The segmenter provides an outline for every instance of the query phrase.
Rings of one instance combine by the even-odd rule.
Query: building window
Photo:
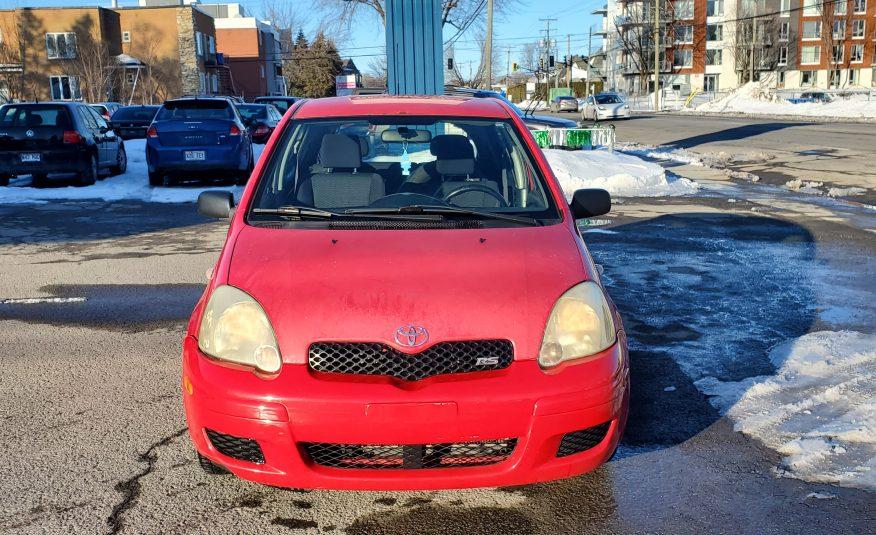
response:
[[[847,14],[847,0],[837,0],[834,4],[834,15],[843,15]]]
[[[195,40],[196,56],[203,56],[203,44],[202,40],[203,38],[201,32],[195,32]]]
[[[673,60],[673,66],[680,68],[688,68],[692,66],[693,54],[691,49],[679,49],[674,51]]]
[[[207,38],[208,46],[208,50],[210,54],[215,55],[216,53],[216,49],[215,40],[214,36],[208,35]]]
[[[816,40],[821,38],[821,21],[804,21],[803,24],[803,33],[802,38],[805,40]]]
[[[846,24],[845,20],[833,20],[833,26],[832,33],[833,39],[837,39],[837,40],[845,38],[845,30]]]
[[[199,74],[199,88],[198,92],[201,94],[205,93],[206,89],[206,82],[205,75],[202,71]]]
[[[122,42],[125,43],[131,43],[131,32],[129,31],[123,31],[122,34]]]
[[[706,7],[706,12],[707,16],[722,16],[724,12],[724,0],[707,0]]]
[[[821,7],[821,0],[803,0],[803,16],[816,16],[820,15]]]
[[[851,69],[849,72],[849,78],[848,82],[852,85],[858,85],[860,82],[860,69]]]
[[[852,39],[860,39],[864,38],[865,34],[865,20],[861,19],[857,19],[852,21]]]
[[[820,56],[821,50],[821,46],[802,46],[801,49],[801,64],[818,64],[821,60]]]
[[[76,58],[76,35],[71,32],[66,32],[62,33],[46,33],[46,49],[48,59],[71,59]]]
[[[704,75],[704,92],[717,92],[719,85],[719,80],[718,75]]]
[[[779,33],[778,37],[779,41],[789,41],[790,26],[789,22],[785,21],[780,24]]]
[[[801,71],[801,86],[814,86],[816,77],[815,76],[816,71]]]
[[[675,28],[675,38],[674,40],[675,44],[688,44],[693,42],[693,26],[689,25],[677,25]]]
[[[674,12],[676,20],[688,20],[693,18],[694,10],[694,5],[693,0],[677,0],[674,4]]]
[[[718,49],[707,49],[705,55],[706,65],[710,66],[721,65],[722,63],[722,50]]]
[[[841,45],[833,45],[831,58],[833,63],[842,63],[843,59],[844,46],[840,44]]]
[[[217,93],[219,92],[219,88],[218,75],[214,74],[212,74],[210,78],[211,80],[212,91],[213,93]]]
[[[49,76],[50,86],[50,91],[52,100],[77,100],[81,98],[78,81],[74,76],[61,75],[59,76]]]
[[[777,74],[777,80],[779,87],[784,87],[786,79],[786,71],[779,71]]]
[[[132,72],[128,71],[130,72],[126,72],[125,76],[126,82],[129,85],[133,85],[137,80],[137,76],[136,72]]]
[[[859,63],[863,62],[863,45],[859,44],[855,44],[851,46],[850,53],[850,62],[855,63]]]
[[[871,86],[876,87],[876,68],[875,66],[872,70],[871,75]]]
[[[265,77],[265,69],[263,65],[260,65],[260,76],[263,80]]]
[[[779,66],[783,66],[787,65],[788,59],[788,46],[784,46],[779,48],[778,58],[777,63]]]
[[[855,13],[865,13],[866,11],[866,0],[853,0],[854,12]]]
[[[780,16],[785,17],[789,17],[790,15],[790,0],[781,0],[780,3]]]
[[[707,26],[707,31],[706,35],[707,37],[707,41],[723,41],[723,26],[720,24],[711,24]]]

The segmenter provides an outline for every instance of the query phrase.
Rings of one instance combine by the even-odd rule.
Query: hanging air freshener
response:
[[[406,177],[410,175],[410,171],[412,166],[410,158],[407,149],[407,143],[403,143],[403,152],[400,163],[402,171],[402,175]]]

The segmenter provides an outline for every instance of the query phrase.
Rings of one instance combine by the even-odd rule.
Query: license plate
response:
[[[185,151],[185,161],[201,161],[205,160],[205,151]]]
[[[41,162],[41,154],[37,153],[23,153],[19,156],[22,162]]]

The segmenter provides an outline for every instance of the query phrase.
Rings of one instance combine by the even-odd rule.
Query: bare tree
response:
[[[383,88],[387,87],[388,69],[386,55],[380,55],[372,58],[369,62],[367,69],[363,74],[362,78],[364,87],[375,88]]]
[[[677,23],[673,7],[667,1],[661,3],[657,0],[628,1],[623,3],[623,13],[614,23],[614,30],[622,56],[622,64],[625,71],[636,74],[639,81],[638,85],[640,92],[645,92],[648,86],[647,82],[654,73],[654,43],[655,39],[654,24],[654,9],[660,9],[660,36],[661,46],[674,36],[674,30]],[[665,52],[660,64],[668,63]],[[665,70],[661,65],[661,71]]]
[[[851,66],[851,50],[846,55],[845,44],[851,30],[851,20],[848,16],[848,3],[844,1],[818,4],[819,18],[821,25],[821,40],[823,48],[822,54],[826,54],[827,59],[826,63],[828,71],[828,87],[836,87],[840,85],[839,70],[848,70]]]
[[[772,71],[779,67],[780,53],[783,46],[776,38],[780,33],[781,22],[778,15],[772,14],[757,17],[752,2],[741,3],[739,19],[736,23],[732,35],[725,39],[726,47],[733,59],[741,84],[752,81],[751,72]],[[790,43],[796,42],[794,29],[790,29],[788,37]],[[754,60],[754,69],[751,68]]]
[[[0,27],[0,34],[2,38],[0,42],[0,100],[15,100],[25,98],[25,82],[23,60],[23,49],[24,43],[20,25],[15,12],[11,12],[8,18],[4,18]]]
[[[333,14],[332,20],[336,20],[339,24],[347,25],[359,15],[365,14],[376,16],[381,23],[385,25],[386,9],[386,0],[318,0],[325,9]],[[481,15],[485,12],[486,0],[441,0],[441,25],[450,25],[464,31],[473,26],[480,27]],[[495,0],[494,12],[499,15],[509,11],[520,0]]]
[[[489,89],[489,82],[486,78],[486,70],[487,62],[489,61],[493,72],[498,72],[500,63],[499,50],[493,46],[491,57],[487,58],[485,44],[486,38],[484,34],[480,34],[476,39],[477,46],[482,50],[481,57],[477,63],[477,67],[473,68],[476,62],[472,61],[463,62],[456,60],[449,74],[449,83],[461,87],[484,88]],[[461,68],[462,64],[468,67],[464,70]]]

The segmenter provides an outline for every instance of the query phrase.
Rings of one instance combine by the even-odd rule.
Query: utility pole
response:
[[[589,96],[591,92],[591,73],[592,51],[592,25],[589,29],[588,46],[587,68],[586,75],[585,96]]]
[[[506,72],[506,78],[505,82],[506,86],[506,92],[510,83],[511,69],[511,49],[509,46],[506,50],[507,57]]]
[[[549,61],[551,53],[550,24],[558,19],[550,18],[540,18],[539,21],[544,22],[546,26],[545,31],[546,35],[545,48],[546,53],[544,59],[545,70],[546,74],[545,79],[545,85],[546,93],[545,100],[550,101],[550,66]]]
[[[573,64],[571,52],[571,34],[567,34],[567,51],[566,78],[566,82],[567,88],[571,95],[571,84],[572,66]]]
[[[486,89],[492,89],[492,45],[493,23],[493,0],[487,0],[487,22],[484,57],[485,65],[485,69]]]
[[[655,0],[654,27],[654,74],[655,78],[654,83],[654,108],[655,112],[660,112],[660,24],[660,17],[659,0]]]

